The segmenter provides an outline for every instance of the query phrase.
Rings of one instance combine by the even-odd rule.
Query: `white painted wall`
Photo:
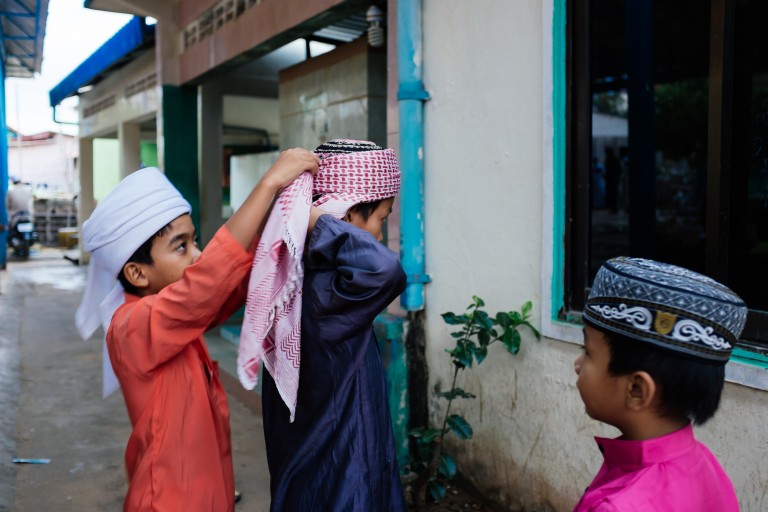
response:
[[[53,138],[46,140],[31,141],[21,142],[17,140],[10,140],[8,150],[8,167],[9,175],[19,177],[22,181],[31,183],[36,187],[46,184],[51,192],[62,192],[70,194],[78,192],[79,188],[79,177],[75,166],[79,151],[76,137],[63,134],[56,134]]]
[[[90,91],[80,95],[80,103],[78,107],[80,116],[80,137],[94,137],[115,136],[118,124],[122,122],[142,121],[156,116],[159,105],[159,86],[152,87],[136,94],[126,97],[126,87],[144,77],[148,77],[155,74],[155,56],[153,51],[149,51],[144,54],[121,69],[100,82]],[[83,116],[85,109],[112,95],[115,95],[115,104],[88,117]]]
[[[278,151],[255,154],[250,154],[231,157],[230,178],[230,205],[233,212],[237,210],[243,204],[254,187],[276,160],[279,155]]]
[[[518,308],[525,300],[534,300],[535,323],[552,336],[539,342],[526,335],[521,352],[515,357],[496,346],[481,367],[463,372],[459,385],[479,398],[454,404],[474,427],[474,440],[449,443],[449,451],[459,455],[459,467],[483,490],[512,509],[570,511],[599,468],[602,459],[591,437],[598,435],[616,436],[618,431],[587,418],[576,388],[572,363],[581,349],[571,341],[580,339],[579,327],[552,325],[549,310],[553,239],[552,142],[552,0],[487,0],[480,9],[477,3],[458,0],[424,0],[424,83],[432,98],[425,105],[426,264],[433,281],[427,288],[427,351],[431,387],[448,388],[453,369],[445,349],[454,345],[439,314],[448,311],[461,312],[475,293],[486,300],[489,312]],[[733,481],[744,511],[767,511],[765,476],[768,471],[768,425],[764,422],[767,393],[730,383],[725,388],[721,409],[713,421],[696,432],[717,456]]]
[[[223,100],[223,121],[225,125],[263,129],[268,131],[272,143],[277,145],[279,141],[280,128],[279,105],[277,99],[268,98],[224,95]]]

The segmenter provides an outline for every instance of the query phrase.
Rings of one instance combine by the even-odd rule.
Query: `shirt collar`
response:
[[[641,466],[666,462],[684,455],[694,447],[696,442],[693,433],[692,427],[690,424],[682,429],[660,437],[641,441],[630,441],[619,438],[613,439],[595,437],[598,447],[603,454],[606,465],[611,466]]]

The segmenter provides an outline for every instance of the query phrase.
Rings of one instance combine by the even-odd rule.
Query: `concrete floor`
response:
[[[101,344],[97,338],[86,342],[79,338],[74,325],[74,315],[85,281],[85,269],[64,260],[61,251],[40,250],[24,263],[9,259],[7,270],[0,271],[0,405],[3,413],[0,417],[0,511],[114,511],[122,509],[122,501],[127,488],[123,462],[124,449],[131,429],[120,392],[104,400],[101,396]],[[244,497],[236,512],[261,512],[269,509],[269,479],[260,417],[230,396],[231,422],[236,485]],[[49,464],[13,464],[14,457],[51,459]]]

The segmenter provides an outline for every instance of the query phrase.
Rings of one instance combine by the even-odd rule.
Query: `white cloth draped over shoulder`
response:
[[[81,239],[84,247],[90,254],[86,287],[75,317],[77,329],[83,339],[89,339],[100,325],[106,334],[115,310],[124,303],[124,290],[117,278],[126,262],[141,245],[166,225],[178,217],[191,212],[191,206],[158,168],[148,167],[137,171],[124,178],[97,206],[88,220],[83,224]],[[119,387],[104,342],[103,353],[103,396],[108,396]]]
[[[247,390],[256,387],[261,361],[274,380],[277,388],[290,413],[290,422],[295,416],[299,381],[303,271],[302,259],[311,205],[317,206],[327,213],[341,219],[352,205],[394,197],[400,190],[400,171],[394,151],[380,148],[371,142],[339,140],[327,143],[314,151],[323,159],[316,177],[305,172],[281,193],[267,221],[254,258],[239,345],[238,362],[238,377]]]

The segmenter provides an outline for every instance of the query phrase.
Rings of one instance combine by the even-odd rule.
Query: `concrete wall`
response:
[[[431,388],[448,388],[453,369],[445,349],[454,344],[439,314],[448,311],[461,312],[474,293],[486,300],[489,312],[516,309],[526,300],[534,301],[534,323],[550,335],[539,343],[526,334],[521,352],[513,357],[501,347],[493,347],[481,368],[463,372],[458,384],[478,398],[453,404],[474,427],[474,440],[450,442],[448,450],[458,455],[459,468],[481,488],[512,509],[570,511],[598,469],[602,459],[591,437],[595,435],[617,436],[617,431],[587,418],[576,388],[573,361],[579,353],[580,328],[552,324],[550,307],[553,243],[552,136],[552,2],[548,0],[488,1],[481,10],[475,3],[458,0],[424,0],[424,81],[432,99],[425,104],[426,269],[434,281],[427,286],[427,352]],[[766,392],[728,383],[720,411],[711,424],[697,430],[697,436],[713,450],[734,482],[744,511],[768,510],[764,475],[767,471]],[[442,403],[434,399],[434,420]]]
[[[257,97],[224,95],[223,100],[223,121],[225,125],[230,126],[264,129],[269,133],[270,141],[275,144],[279,142],[280,126],[278,99]]]
[[[313,148],[330,139],[343,138],[371,140],[381,145],[386,145],[386,66],[384,52],[369,49],[364,38],[330,52],[291,67],[279,73],[279,97],[281,148],[298,147]]]
[[[154,52],[150,50],[124,67],[120,71],[109,76],[90,91],[80,95],[80,137],[101,137],[106,135],[113,136],[116,132],[119,123],[148,120],[155,117],[159,106],[158,86],[152,86],[140,92],[126,96],[126,88],[136,83],[143,78],[151,77],[156,75]],[[89,116],[84,116],[85,110],[114,95],[114,105]]]

